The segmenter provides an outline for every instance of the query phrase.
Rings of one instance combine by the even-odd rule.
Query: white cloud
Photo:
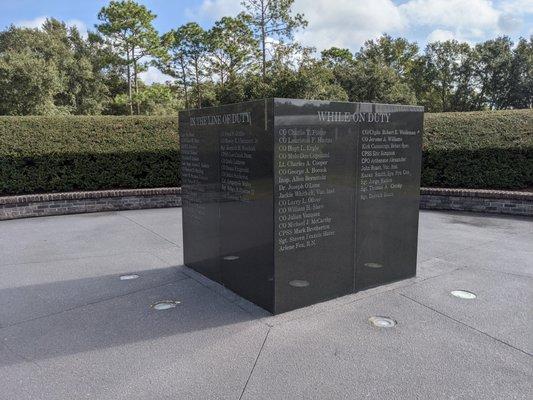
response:
[[[294,11],[304,13],[309,24],[306,30],[296,33],[296,39],[306,45],[315,47],[319,50],[333,46],[347,47],[357,51],[365,40],[379,36],[385,32],[394,32],[402,29],[405,25],[405,20],[391,0],[375,0],[368,2],[349,0],[295,0]],[[198,8],[187,12],[190,17],[218,19],[223,16],[236,16],[243,8],[240,0],[204,0]]]
[[[311,2],[304,0],[295,0],[295,11],[303,13],[309,22],[308,28],[301,32],[297,33],[296,38],[306,45],[315,47],[319,50],[333,46],[349,48],[356,51],[366,40],[378,37],[384,33],[394,33],[404,31],[407,22],[399,11],[397,6],[390,0],[375,0],[367,2],[348,0],[336,0],[333,6],[331,0],[315,0]]]
[[[152,66],[150,66],[147,70],[139,74],[139,76],[143,82],[144,82],[149,85],[153,83],[164,83],[167,81],[172,81],[175,79],[165,74],[164,74],[156,68]]]
[[[430,42],[441,41],[445,41],[449,40],[456,39],[454,32],[448,30],[436,29],[435,29],[428,35],[426,39],[428,43]]]
[[[523,17],[533,13],[533,0],[501,0],[497,6],[497,7],[502,13],[499,19],[499,25],[504,32],[515,32],[521,30],[524,25]],[[533,28],[530,28],[529,33],[533,32]]]
[[[491,2],[487,0],[411,0],[399,6],[403,15],[407,17],[411,24],[422,26],[437,26],[468,31],[484,30],[490,28],[496,28],[498,23],[499,13],[493,6]]]
[[[431,32],[427,36],[424,43],[429,43],[439,41],[456,40],[459,42],[463,43],[465,42],[473,46],[474,42],[470,40],[468,34],[466,35],[460,30],[453,31],[440,29],[436,29]]]
[[[82,21],[76,19],[72,19],[66,21],[67,26],[75,26],[79,31],[82,35],[82,36],[86,36],[87,34],[87,28],[86,24]]]
[[[533,1],[529,0],[501,0],[498,6],[503,12],[511,14],[533,14]]]
[[[499,16],[498,24],[501,30],[505,32],[513,32],[517,31],[521,29],[523,25],[523,20],[519,16],[511,14],[503,14]]]
[[[30,20],[23,20],[19,21],[14,24],[16,26],[27,28],[38,28],[40,29],[46,20],[48,18],[45,16],[40,16]]]
[[[503,0],[497,3],[487,0],[410,0],[398,7],[409,21],[412,27],[421,26],[433,27],[436,36],[445,31],[452,32],[456,39],[471,40],[481,40],[503,34],[508,34],[520,30],[523,24],[522,16],[533,12],[533,0]]]
[[[28,20],[22,20],[13,24],[16,26],[35,29],[33,28],[41,29],[47,18],[51,18],[46,16],[39,16],[35,18]],[[77,19],[69,19],[71,20],[64,21],[67,26],[72,27],[76,27],[79,31],[82,36],[87,37],[87,28],[86,24],[82,21]]]
[[[218,17],[227,16],[234,16],[238,14],[242,10],[241,1],[239,0],[205,0],[201,6],[201,12]]]
[[[296,39],[306,45],[316,47],[318,51],[332,46],[346,47],[356,51],[367,40],[379,37],[383,33],[421,40],[421,32],[430,32],[426,39],[433,41],[451,39],[473,43],[503,34],[509,34],[523,31],[524,16],[533,13],[533,0],[407,0],[399,4],[391,0],[295,0],[294,11],[303,13],[310,24],[307,28],[296,33]],[[241,0],[203,0],[197,8],[189,10],[189,16],[193,19],[214,20],[226,15],[235,16],[242,10]]]
[[[244,9],[241,4],[241,0],[204,0],[199,7],[194,9],[187,9],[186,13],[189,18],[205,20],[207,16],[209,19],[218,19],[224,16],[235,16]]]

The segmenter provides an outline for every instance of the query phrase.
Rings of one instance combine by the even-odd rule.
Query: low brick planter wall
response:
[[[0,197],[0,220],[5,220],[30,217],[84,213],[108,211],[176,207],[181,206],[181,188],[156,188],[154,189],[136,189],[57,193]],[[485,190],[428,188],[421,188],[420,209],[464,211],[492,213],[526,216],[533,216],[533,192],[520,192]]]
[[[181,188],[155,188],[151,189],[132,189],[77,192],[58,193],[12,196],[0,197],[0,220],[30,217],[110,211],[140,209],[176,207],[181,206]]]
[[[492,190],[466,189],[426,188],[421,188],[421,197],[420,208],[432,210],[446,210],[480,212],[514,215],[529,216],[533,216],[533,192],[502,191]]]

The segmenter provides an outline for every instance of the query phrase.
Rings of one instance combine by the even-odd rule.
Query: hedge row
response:
[[[533,187],[533,110],[523,110],[426,114],[424,128],[422,178],[422,185],[428,187],[505,189],[523,189]]]
[[[0,117],[0,195],[121,188],[141,188],[175,186],[180,185],[178,124],[177,117],[71,117]]]
[[[21,194],[64,191],[177,186],[180,182],[180,161],[177,117],[0,117],[0,195]],[[422,185],[432,187],[520,189],[533,187],[533,110],[432,114],[426,114],[423,150]]]

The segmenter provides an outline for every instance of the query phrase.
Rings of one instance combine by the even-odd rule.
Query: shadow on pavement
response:
[[[179,271],[180,267],[169,267],[146,271],[130,272],[141,275],[139,279],[122,282],[117,274],[96,277],[1,289],[0,294],[0,337],[7,348],[18,355],[18,359],[0,357],[0,365],[10,365],[15,362],[34,361],[130,345],[169,336],[195,334],[195,341],[202,340],[200,332],[219,327],[233,327],[216,331],[221,340],[226,335],[234,334],[235,330],[246,329],[256,318],[245,312],[227,299]],[[158,312],[150,306],[161,300],[180,301],[175,308]]]

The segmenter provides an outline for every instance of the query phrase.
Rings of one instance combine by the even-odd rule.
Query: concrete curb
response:
[[[174,187],[170,188],[126,189],[95,191],[37,194],[0,197],[0,220],[6,220],[31,217],[125,210],[176,207],[181,206],[181,188]],[[446,210],[479,212],[525,216],[533,216],[533,192],[526,192],[491,190],[432,188],[421,188],[420,208],[428,210]]]

